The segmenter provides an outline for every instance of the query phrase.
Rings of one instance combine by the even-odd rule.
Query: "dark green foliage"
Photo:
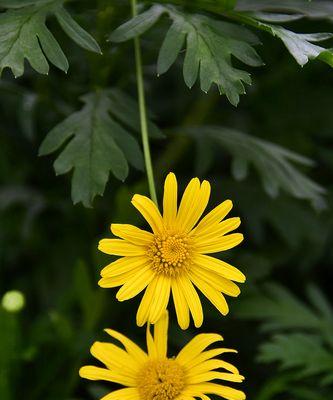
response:
[[[231,62],[231,56],[235,57],[247,65],[254,67],[262,65],[262,61],[252,46],[258,43],[257,37],[244,28],[233,23],[219,21],[197,14],[192,15],[183,13],[174,8],[155,5],[148,10],[119,27],[111,35],[110,39],[115,42],[123,42],[143,33],[152,27],[163,14],[167,14],[173,22],[166,35],[159,53],[157,65],[157,74],[164,74],[176,60],[184,45],[186,49],[183,66],[183,74],[186,85],[191,88],[200,76],[200,89],[207,93],[214,82],[218,87],[220,94],[225,94],[233,105],[237,105],[239,101],[239,95],[246,93],[243,83],[251,84],[250,74],[234,67]]]
[[[69,141],[67,145],[54,164],[56,175],[65,174],[73,169],[72,186],[72,197],[74,204],[81,202],[86,206],[90,207],[95,196],[103,194],[110,170],[118,180],[125,181],[129,171],[129,164],[138,169],[143,170],[143,159],[140,147],[137,141],[128,130],[132,128],[137,131],[138,125],[137,105],[130,99],[117,90],[106,90],[88,94],[80,98],[84,103],[82,110],[72,114],[50,131],[40,146],[39,155],[46,155],[56,151]],[[157,136],[161,136],[157,128],[151,123],[151,132]]]
[[[0,34],[2,38],[0,44],[0,73],[7,67],[11,69],[16,78],[24,73],[24,60],[27,59],[32,67],[38,72],[44,74],[48,74],[49,70],[48,61],[66,73],[69,67],[68,61],[59,44],[45,24],[45,20],[50,13],[55,15],[63,29],[68,35],[73,40],[80,46],[91,51],[100,52],[100,49],[96,41],[83,29],[79,26],[62,6],[62,1],[42,1],[36,2],[17,2],[18,9],[10,10],[0,14]]]
[[[194,137],[197,143],[197,148],[198,158],[205,154],[206,165],[204,160],[198,163],[200,174],[206,174],[208,169],[207,160],[212,164],[215,156],[220,155],[219,147],[227,150],[233,155],[232,168],[232,173],[235,179],[242,180],[248,176],[249,165],[252,164],[261,176],[264,188],[269,195],[273,197],[277,196],[280,188],[297,198],[310,200],[315,207],[321,208],[325,205],[324,194],[325,190],[320,186],[308,178],[295,168],[292,163],[297,163],[301,165],[310,166],[314,163],[311,160],[277,145],[251,136],[234,130],[222,127],[205,126],[194,128],[187,128],[184,132]]]

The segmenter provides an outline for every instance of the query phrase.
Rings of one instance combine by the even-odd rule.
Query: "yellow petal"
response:
[[[107,366],[112,372],[122,375],[133,382],[135,382],[136,377],[140,364],[133,358],[124,350],[111,343],[95,342],[92,346],[90,350],[91,354],[97,359]]]
[[[148,354],[150,358],[154,358],[156,359],[158,355],[158,351],[154,340],[151,334],[150,329],[150,323],[147,323],[146,334],[146,339]]]
[[[210,186],[209,182],[205,181],[202,182],[201,186],[198,178],[193,178],[188,185],[184,193],[182,198],[177,216],[177,224],[179,228],[186,232],[190,231],[199,219],[207,206],[209,200],[210,194]]]
[[[201,302],[199,297],[191,281],[185,276],[180,276],[178,279],[179,284],[183,292],[190,310],[193,318],[194,324],[197,328],[201,326],[203,322],[203,312]]]
[[[161,275],[157,276],[157,281],[155,290],[155,294],[150,307],[149,322],[155,324],[159,319],[163,313],[166,309],[169,301],[171,285],[171,278]]]
[[[158,357],[161,358],[165,358],[167,355],[167,349],[168,327],[169,317],[167,311],[165,311],[162,315],[160,319],[158,321],[154,326],[154,340],[157,352]]]
[[[231,364],[222,360],[216,359],[210,359],[200,363],[194,367],[189,368],[188,374],[187,374],[189,377],[195,375],[202,374],[202,373],[217,369],[221,369],[222,368],[230,372],[235,374],[239,374],[239,372],[237,368]]]
[[[104,380],[112,382],[121,384],[125,386],[128,386],[129,382],[133,382],[122,375],[119,374],[104,368],[101,368],[93,366],[85,366],[80,369],[79,374],[81,377],[86,379],[93,380]]]
[[[218,334],[199,334],[194,337],[190,342],[185,345],[181,351],[177,354],[176,360],[183,365],[187,365],[190,361],[195,359],[198,355],[210,345],[218,341],[222,341],[223,337]]]
[[[101,272],[101,276],[104,277],[114,277],[130,271],[135,269],[146,264],[147,262],[147,257],[143,256],[135,256],[131,257],[127,256],[128,257],[124,257],[120,258],[104,267]]]
[[[103,239],[99,242],[98,249],[103,252],[110,255],[123,256],[138,256],[146,254],[146,248],[142,246],[138,246],[120,239]]]
[[[216,258],[201,254],[196,254],[193,258],[193,262],[201,267],[211,271],[233,281],[240,282],[240,283],[245,282],[246,278],[244,274],[236,268],[229,264],[223,261]]]
[[[205,351],[201,353],[195,358],[188,361],[184,366],[190,370],[194,369],[194,368],[200,364],[205,362],[205,361],[224,353],[237,353],[237,350],[226,348],[215,348],[217,349],[213,349]]]
[[[112,392],[108,394],[99,400],[140,400],[140,396],[138,390],[135,388],[122,388],[124,389],[119,389]]]
[[[197,276],[201,278],[205,281],[215,289],[229,296],[236,297],[240,294],[240,290],[238,286],[234,282],[206,269],[205,269],[200,266],[195,266],[192,270]]]
[[[181,288],[178,280],[173,280],[172,285],[172,292],[174,304],[176,312],[177,318],[178,323],[181,328],[181,329],[186,330],[189,326],[190,321],[189,314],[189,308],[185,297]]]
[[[213,239],[204,243],[200,243],[200,239],[196,240],[195,239],[196,249],[199,253],[209,254],[207,253],[215,253],[228,250],[236,246],[243,241],[244,238],[242,234],[238,233],[233,233],[235,234],[230,234],[217,239]]]
[[[226,301],[223,295],[220,293],[210,285],[196,275],[192,272],[190,272],[190,277],[193,282],[198,288],[207,298],[220,312],[222,315],[226,315],[228,313],[229,309]]]
[[[150,199],[148,197],[136,194],[133,197],[131,202],[134,206],[142,215],[146,220],[151,227],[154,233],[160,233],[163,229],[163,220],[161,215],[155,203]]]
[[[208,382],[210,383],[203,383],[194,385],[190,385],[190,387],[189,388],[193,390],[200,391],[203,393],[210,394],[214,394],[219,396],[227,400],[245,400],[246,398],[246,394],[241,391],[230,387]]]
[[[98,283],[100,287],[107,288],[111,288],[123,285],[126,282],[130,279],[132,279],[134,275],[138,274],[141,268],[141,266],[140,265],[135,268],[126,272],[122,273],[121,275],[113,276],[109,277],[109,276],[101,278]]]
[[[157,277],[155,277],[152,281],[147,287],[144,294],[138,309],[136,318],[138,326],[142,326],[147,322],[149,315],[151,303],[153,301],[155,294],[155,290],[157,281]]]
[[[195,229],[195,233],[199,235],[200,234],[204,233],[206,229],[209,229],[213,224],[218,223],[229,213],[233,206],[232,202],[231,200],[227,200],[220,204],[208,213],[199,223]]]
[[[112,276],[107,275],[106,277],[102,277],[99,281],[98,283],[101,287],[108,288],[116,287],[122,285],[133,278],[133,277],[139,275],[142,270],[145,264],[139,263],[138,263],[132,268],[128,268],[124,273],[113,276],[111,275]]]
[[[193,236],[201,243],[205,243],[212,240],[222,236],[236,229],[240,226],[241,221],[239,217],[233,217],[235,218],[230,218],[222,222],[213,224],[209,226],[204,230],[198,231],[193,230],[190,235]]]
[[[209,371],[211,372],[206,372],[201,374],[189,376],[187,378],[187,384],[191,385],[192,384],[207,382],[214,380],[225,380],[233,382],[242,382],[244,379],[244,377],[238,374],[227,373],[223,373],[214,371]]]
[[[151,268],[150,263],[145,265],[141,266],[139,271],[126,281],[122,287],[118,290],[116,297],[120,301],[124,301],[130,299],[134,297],[139,293],[146,288],[147,285],[151,282],[155,275]]]
[[[126,240],[134,244],[141,246],[146,246],[150,245],[154,238],[153,234],[144,230],[140,229],[135,226],[127,224],[111,224],[111,230],[114,235]]]
[[[173,173],[169,173],[166,178],[164,186],[163,209],[163,219],[166,226],[170,228],[174,225],[177,213],[177,181],[175,176]]]
[[[118,332],[111,329],[105,329],[105,332],[109,334],[110,336],[119,341],[120,341],[125,348],[128,353],[135,359],[139,362],[142,363],[146,362],[148,357],[146,353],[137,345],[132,341],[122,334]]]

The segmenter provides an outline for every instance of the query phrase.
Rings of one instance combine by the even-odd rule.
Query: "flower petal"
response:
[[[135,388],[130,387],[132,388],[124,388],[116,390],[108,394],[99,400],[120,400],[118,399],[125,400],[140,400],[140,396],[138,390]]]
[[[245,400],[246,398],[246,394],[241,391],[230,387],[208,382],[210,383],[203,383],[189,386],[189,390],[197,391],[195,393],[201,392],[203,393],[210,394],[214,394],[219,396],[227,400]]]
[[[238,374],[228,373],[223,373],[215,371],[209,371],[211,372],[206,372],[201,374],[189,376],[187,378],[187,382],[189,385],[192,384],[202,383],[214,380],[225,380],[233,382],[242,382],[244,379],[244,377]]]
[[[205,281],[192,272],[190,272],[190,277],[193,282],[198,288],[207,298],[220,312],[223,316],[224,315],[228,314],[229,310],[228,304],[227,303],[223,295],[215,289]]]
[[[200,182],[198,178],[193,178],[190,182],[185,190],[182,198],[177,216],[177,224],[184,232],[189,232],[197,222],[201,216],[207,206],[209,200],[210,194],[210,185],[208,181],[203,181],[200,187]]]
[[[141,327],[142,326],[147,322],[149,316],[150,308],[150,307],[155,295],[155,290],[157,282],[157,277],[155,277],[147,287],[143,296],[137,312],[136,321],[137,321],[137,325]]]
[[[191,367],[188,372],[188,377],[200,374],[217,369],[221,369],[222,368],[234,374],[239,374],[239,372],[237,368],[230,363],[224,361],[219,359],[209,359],[209,360],[202,362],[201,362],[195,367]]]
[[[105,329],[105,332],[115,339],[119,341],[120,341],[125,348],[128,353],[135,359],[139,362],[142,363],[147,361],[147,354],[137,345],[132,341],[122,334],[118,332],[111,329]]]
[[[160,233],[163,228],[163,220],[161,215],[155,203],[150,199],[148,197],[136,194],[133,197],[131,202],[134,206],[142,215],[151,227],[154,233]]]
[[[196,290],[193,286],[192,282],[185,276],[180,276],[178,279],[179,285],[183,292],[190,310],[193,318],[194,324],[197,328],[201,326],[203,322],[203,312],[201,302]]]
[[[99,242],[98,249],[103,252],[110,255],[123,256],[137,256],[146,254],[146,248],[142,246],[138,246],[120,239],[103,239]]]
[[[186,368],[191,369],[193,369],[200,364],[206,362],[204,361],[209,360],[212,358],[221,354],[228,353],[237,353],[237,350],[226,348],[215,348],[217,349],[213,349],[205,351],[201,353],[195,358],[190,360],[184,364],[183,364]]]
[[[118,290],[116,297],[119,301],[124,301],[130,299],[134,297],[139,293],[146,288],[149,283],[151,282],[155,275],[155,273],[153,272],[149,263],[145,264],[147,265],[140,266],[140,270],[125,282],[123,286]]]
[[[121,258],[120,258],[104,267],[101,272],[101,277],[107,277],[111,278],[133,270],[141,266],[144,266],[147,262],[147,257],[143,256],[126,256]]]
[[[154,340],[157,352],[158,357],[163,359],[167,357],[167,350],[168,328],[169,318],[167,310],[162,315],[160,319],[158,321],[154,326]]]
[[[222,341],[223,337],[218,334],[199,334],[194,337],[190,342],[185,345],[181,351],[177,354],[176,360],[183,365],[187,365],[190,361],[195,359],[204,350],[210,345],[218,341]]]
[[[107,288],[111,288],[123,285],[124,284],[135,275],[139,274],[139,273],[141,269],[141,265],[138,265],[138,266],[123,273],[116,276],[113,276],[109,277],[109,276],[101,278],[98,283],[100,287]]]
[[[171,279],[163,275],[158,275],[157,279],[154,297],[150,307],[149,320],[150,323],[154,324],[158,321],[162,314],[166,309],[169,301],[171,285]]]
[[[245,282],[246,278],[244,274],[236,268],[229,264],[223,261],[216,258],[201,254],[196,254],[193,258],[193,262],[201,267],[233,281],[240,282],[240,283]]]
[[[217,239],[213,239],[202,244],[199,239],[195,240],[196,250],[200,253],[208,254],[209,253],[215,253],[228,250],[236,246],[243,241],[244,237],[241,233],[236,233],[227,235]]]
[[[213,241],[211,240],[222,236],[236,229],[240,226],[241,221],[239,217],[234,217],[225,220],[219,223],[212,224],[205,229],[198,232],[194,229],[190,234],[194,236],[202,243],[209,241]]]
[[[240,294],[240,290],[238,286],[234,282],[206,269],[205,269],[200,266],[196,266],[192,269],[194,273],[205,281],[215,289],[229,296],[236,297]]]
[[[124,376],[130,383],[130,381],[135,384],[136,378],[140,364],[133,358],[124,350],[111,343],[95,342],[91,347],[90,351],[93,356],[104,364],[109,369],[113,372]]]
[[[208,229],[214,224],[219,222],[229,213],[233,206],[232,202],[231,200],[227,200],[220,204],[208,213],[199,223],[195,229],[195,233],[199,235],[204,233],[206,229]]]
[[[152,233],[141,229],[133,225],[127,224],[111,224],[111,230],[114,235],[126,240],[134,244],[141,246],[146,246],[152,243],[154,237]]]
[[[81,377],[86,379],[93,380],[104,380],[112,382],[121,384],[125,386],[128,386],[129,382],[133,382],[130,380],[122,375],[114,372],[107,369],[93,366],[85,366],[80,369],[79,374]]]
[[[176,312],[177,318],[178,323],[181,328],[181,329],[186,330],[189,326],[190,321],[189,314],[189,307],[183,292],[180,286],[179,281],[175,279],[172,283],[172,292],[174,304]]]
[[[166,226],[170,228],[174,225],[177,213],[177,193],[178,187],[176,178],[173,173],[169,173],[166,178],[164,186],[163,209],[163,219]]]

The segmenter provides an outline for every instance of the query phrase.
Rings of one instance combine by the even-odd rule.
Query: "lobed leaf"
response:
[[[328,349],[323,343],[320,336],[301,333],[291,333],[289,334],[280,334],[275,336],[269,341],[265,343],[260,347],[258,360],[265,363],[278,362],[281,369],[297,369],[297,374],[299,378],[320,375],[319,382],[323,384],[333,383],[333,352]]]
[[[281,189],[293,196],[297,198],[310,200],[318,208],[325,206],[324,194],[325,192],[323,188],[308,178],[293,165],[294,162],[303,165],[310,166],[314,163],[309,159],[275,144],[225,127],[208,126],[204,126],[199,128],[194,127],[185,129],[184,133],[193,136],[198,144],[197,149],[198,154],[202,151],[202,139],[204,136],[206,142],[212,143],[211,147],[215,149],[214,155],[218,154],[216,150],[220,147],[229,151],[233,155],[232,170],[233,176],[237,179],[243,179],[248,175],[249,169],[249,165],[253,165],[260,176],[265,190],[271,197],[276,197]]]
[[[329,49],[320,46],[315,43],[329,39],[333,37],[333,33],[318,33],[308,34],[296,33],[281,26],[271,24],[265,21],[277,22],[279,18],[281,23],[282,20],[289,21],[299,18],[299,15],[283,16],[279,15],[278,19],[276,14],[260,13],[241,14],[233,13],[233,17],[256,28],[267,32],[281,40],[299,65],[303,66],[311,60],[317,59],[322,61],[333,67],[333,52]]]
[[[183,68],[183,74],[186,85],[191,88],[199,78],[201,89],[207,93],[213,83],[217,85],[220,93],[225,94],[230,102],[234,105],[238,104],[240,95],[245,93],[244,84],[251,84],[251,79],[249,73],[236,68],[232,65],[232,56],[252,67],[262,66],[262,61],[252,46],[258,43],[257,38],[247,29],[232,23],[219,21],[202,15],[184,13],[170,6],[156,5],[122,25],[111,34],[110,39],[115,42],[120,42],[131,39],[143,33],[152,27],[163,14],[167,14],[173,22],[167,32],[158,56],[157,67],[158,75],[167,72],[182,51],[185,43],[185,54]]]
[[[72,114],[50,131],[40,146],[39,155],[45,155],[55,152],[65,145],[63,150],[55,161],[54,168],[57,175],[66,173],[73,170],[72,183],[72,197],[74,204],[82,202],[86,207],[90,207],[95,196],[103,194],[110,172],[119,180],[124,181],[129,173],[129,164],[138,169],[143,169],[143,158],[141,150],[136,140],[129,131],[133,128],[137,131],[139,125],[134,123],[139,119],[137,106],[132,100],[127,107],[127,97],[117,90],[106,90],[87,94],[80,99],[85,103],[81,110]],[[149,125],[154,127],[155,131],[159,132],[156,126],[151,123]]]
[[[99,46],[93,38],[77,24],[63,7],[60,2],[48,2],[41,0],[32,5],[8,10],[0,14],[0,73],[7,67],[11,69],[16,78],[24,73],[24,60],[28,60],[33,69],[42,74],[47,74],[49,70],[48,61],[66,73],[69,67],[68,61],[59,44],[46,25],[46,19],[49,14],[55,14],[64,30],[72,39],[82,47],[95,52],[100,52]]]

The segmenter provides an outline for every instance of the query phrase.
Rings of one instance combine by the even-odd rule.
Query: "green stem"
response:
[[[137,89],[138,95],[140,116],[141,132],[144,155],[145,164],[149,188],[151,198],[157,205],[157,200],[152,163],[149,142],[147,116],[145,99],[143,79],[142,66],[142,62],[140,42],[139,38],[135,36],[134,41],[136,70]],[[134,18],[137,14],[137,5],[136,0],[131,0],[132,14]]]

